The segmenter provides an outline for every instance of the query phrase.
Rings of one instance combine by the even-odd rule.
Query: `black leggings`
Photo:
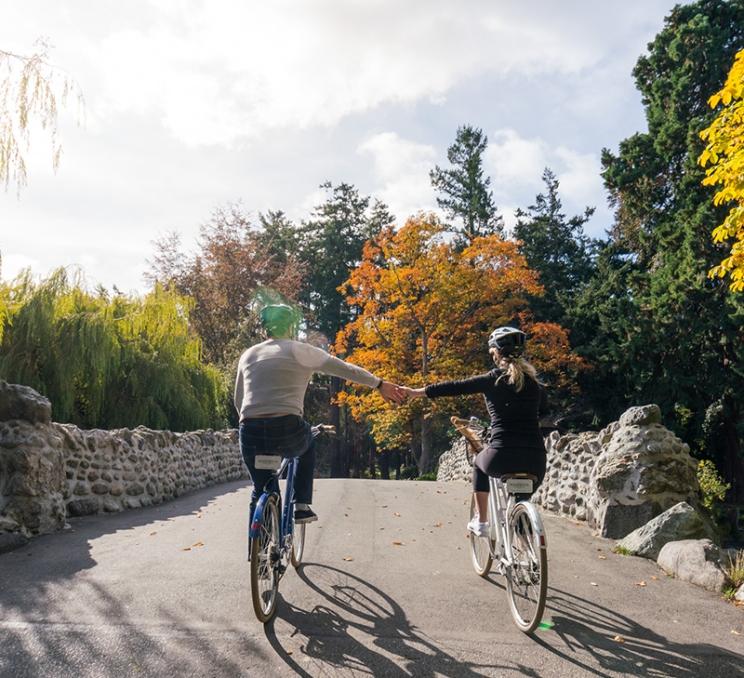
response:
[[[538,481],[534,488],[536,490],[542,482],[546,471],[546,452],[544,448],[511,448],[507,449],[487,446],[475,457],[473,469],[473,491],[478,492],[490,492],[489,476],[494,477],[509,473],[528,473],[536,476]]]

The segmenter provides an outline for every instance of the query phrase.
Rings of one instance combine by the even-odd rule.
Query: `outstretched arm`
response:
[[[317,371],[333,376],[378,389],[385,400],[399,404],[405,401],[406,397],[403,389],[399,386],[381,379],[365,369],[342,360],[329,354],[324,354],[324,360]]]
[[[494,375],[487,373],[467,379],[452,381],[441,382],[417,389],[406,389],[406,394],[411,398],[422,397],[437,398],[437,397],[466,395],[482,393],[494,384]]]

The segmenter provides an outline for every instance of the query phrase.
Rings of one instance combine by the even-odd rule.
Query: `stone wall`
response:
[[[63,528],[67,517],[118,511],[161,503],[194,489],[247,476],[239,452],[237,431],[201,431],[182,433],[152,430],[142,427],[109,431],[80,429],[75,426],[51,422],[51,404],[30,388],[0,382],[0,545]]]
[[[555,432],[545,439],[548,459],[546,478],[531,500],[546,509],[578,520],[587,521],[602,537],[621,538],[679,502],[686,501],[696,507],[698,494],[695,463],[689,453],[689,447],[661,424],[661,412],[656,404],[631,408],[602,431],[562,435]],[[465,455],[466,443],[460,439],[440,460],[438,480],[469,480],[471,471]]]

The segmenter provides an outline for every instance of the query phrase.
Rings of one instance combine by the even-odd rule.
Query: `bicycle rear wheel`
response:
[[[534,507],[526,502],[519,502],[511,510],[508,521],[509,539],[511,546],[511,565],[506,568],[507,596],[514,621],[523,632],[530,633],[539,625],[546,603],[548,571],[546,543],[539,515]]]
[[[471,552],[471,556],[473,567],[477,574],[484,577],[489,573],[492,563],[491,553],[493,545],[491,541],[488,537],[479,537],[469,531],[469,537]],[[471,497],[470,515],[471,520],[477,512],[475,497]]]
[[[272,494],[265,503],[258,537],[251,540],[250,551],[251,591],[254,611],[259,621],[266,623],[273,617],[276,611],[279,580],[280,576],[278,570],[280,555],[279,511],[277,497]]]
[[[292,564],[296,569],[300,567],[304,551],[305,541],[305,535],[306,523],[294,524],[294,527],[292,545],[291,560]]]

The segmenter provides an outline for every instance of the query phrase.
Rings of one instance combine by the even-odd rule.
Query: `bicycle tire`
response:
[[[278,588],[280,576],[278,571],[280,540],[278,499],[275,495],[270,495],[264,505],[260,528],[259,536],[251,540],[250,549],[250,565],[252,601],[255,614],[259,621],[266,623],[272,619],[276,612]]]
[[[492,563],[492,558],[491,553],[493,549],[493,543],[486,537],[479,537],[469,531],[469,538],[472,564],[475,571],[480,577],[486,577],[491,569]],[[470,515],[471,520],[476,512],[476,505],[475,498],[471,496]]]
[[[510,610],[517,627],[525,633],[532,633],[541,621],[546,602],[548,578],[547,547],[540,517],[534,506],[528,502],[518,502],[510,512],[507,523],[512,552],[509,559],[511,563],[506,569],[506,587]]]
[[[305,543],[305,533],[306,523],[294,524],[291,558],[292,565],[297,569],[301,566]]]

